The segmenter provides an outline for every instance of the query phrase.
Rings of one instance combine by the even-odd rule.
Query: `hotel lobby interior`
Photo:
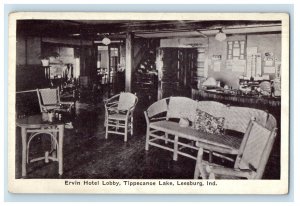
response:
[[[16,36],[16,95],[15,178],[44,179],[195,179],[196,169],[201,163],[199,159],[201,150],[201,158],[205,163],[243,170],[246,164],[236,163],[248,155],[256,159],[248,161],[250,173],[243,177],[249,179],[280,179],[281,138],[280,134],[281,110],[281,85],[282,29],[281,21],[233,20],[107,20],[40,20],[17,20]],[[204,111],[206,117],[211,117],[209,125],[221,120],[222,128],[203,132],[200,113]],[[167,126],[163,128],[163,124],[148,122],[155,115],[158,109],[167,115],[163,122],[176,122],[176,127]],[[110,100],[117,95],[119,103],[124,100],[124,104],[117,105],[119,111],[110,108]],[[246,147],[258,137],[256,144],[257,152],[261,149],[262,153],[258,154]],[[263,132],[268,139],[275,135],[273,140],[266,139],[266,148],[261,148]],[[28,124],[30,117],[38,117],[40,122],[34,122],[34,126]],[[199,131],[213,135],[202,141]],[[221,137],[220,142],[215,143],[208,142]],[[251,127],[257,127],[256,134],[252,134]],[[130,109],[119,109],[131,103]],[[206,109],[194,108],[194,104]],[[258,160],[256,155],[261,155]]]

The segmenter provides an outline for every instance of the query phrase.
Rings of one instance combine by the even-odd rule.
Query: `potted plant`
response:
[[[55,52],[52,52],[46,51],[44,52],[39,56],[41,60],[42,64],[42,66],[49,66],[50,58],[50,57],[54,57],[55,58],[59,57],[59,53]]]

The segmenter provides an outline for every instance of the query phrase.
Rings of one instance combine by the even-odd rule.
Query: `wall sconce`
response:
[[[226,34],[224,33],[222,28],[218,30],[220,31],[216,34],[215,39],[221,42],[222,40],[223,42],[226,38]]]

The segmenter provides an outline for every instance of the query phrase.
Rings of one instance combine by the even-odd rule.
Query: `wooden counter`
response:
[[[192,99],[199,100],[208,100],[217,101],[226,104],[230,104],[230,105],[246,107],[255,108],[263,110],[267,110],[270,112],[276,110],[276,114],[278,111],[280,114],[281,102],[281,98],[267,97],[254,96],[250,96],[234,95],[216,91],[202,90],[200,90],[192,88]]]

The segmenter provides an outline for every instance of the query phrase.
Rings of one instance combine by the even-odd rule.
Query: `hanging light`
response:
[[[108,45],[112,42],[111,41],[108,37],[104,37],[102,40],[102,42],[104,45]]]
[[[215,39],[221,42],[222,40],[223,42],[226,38],[226,35],[221,28],[220,30],[219,28],[219,32],[216,34]]]

